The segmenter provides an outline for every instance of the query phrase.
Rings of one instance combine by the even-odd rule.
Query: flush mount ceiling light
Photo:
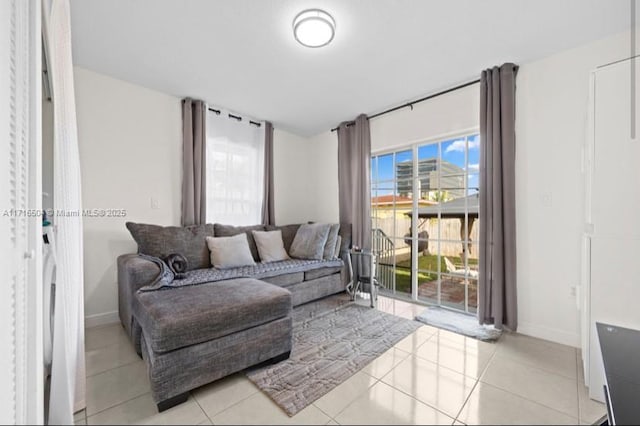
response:
[[[330,43],[334,39],[336,25],[333,17],[323,10],[317,9],[309,9],[301,12],[294,18],[293,27],[294,37],[298,42],[307,47],[316,48],[324,46]]]

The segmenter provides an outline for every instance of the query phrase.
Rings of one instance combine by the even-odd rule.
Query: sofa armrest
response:
[[[143,258],[136,254],[125,254],[118,257],[117,262],[118,296],[120,319],[128,334],[134,339],[134,331],[132,326],[133,314],[133,303],[136,292],[142,287],[149,284],[157,277],[160,272],[159,266],[152,262]]]

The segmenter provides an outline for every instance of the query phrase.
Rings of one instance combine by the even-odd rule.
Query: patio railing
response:
[[[395,249],[394,242],[388,237],[384,231],[378,228],[372,229],[372,252],[375,254],[377,261],[376,277],[381,287],[387,290],[393,290],[394,274],[394,263]]]

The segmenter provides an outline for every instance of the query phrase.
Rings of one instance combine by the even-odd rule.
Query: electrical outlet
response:
[[[158,199],[154,197],[151,197],[150,202],[151,209],[156,209],[156,210],[160,208],[159,205]]]
[[[571,286],[570,289],[570,295],[574,297],[576,297],[577,293],[576,286]]]

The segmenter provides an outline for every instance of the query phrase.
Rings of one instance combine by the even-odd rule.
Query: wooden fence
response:
[[[461,221],[457,219],[420,219],[418,231],[427,231],[429,240],[428,253],[435,254],[439,253],[444,256],[460,256],[463,249],[463,243],[461,239]],[[398,261],[410,256],[410,246],[404,242],[405,235],[410,234],[411,226],[411,219],[403,214],[399,213],[394,216],[385,213],[373,217],[372,228],[381,230],[394,242],[395,254]],[[480,223],[476,219],[471,228],[469,258],[478,258],[478,248],[477,244]]]

